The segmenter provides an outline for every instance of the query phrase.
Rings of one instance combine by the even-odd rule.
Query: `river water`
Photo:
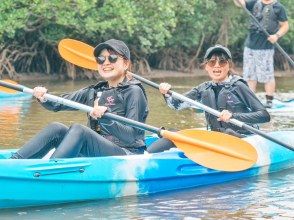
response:
[[[16,218],[29,219],[47,219],[51,218],[62,219],[294,219],[294,168],[284,171],[238,181],[186,190],[167,192],[149,196],[124,198],[90,202],[43,207],[6,210],[0,210],[0,219],[12,219]],[[0,148],[18,148],[49,123],[53,121],[58,121],[69,125],[73,123],[86,124],[85,112],[50,112],[41,107],[33,98],[32,100],[0,102]],[[177,112],[168,108],[160,94],[155,90],[145,86],[148,95],[150,111],[147,123],[154,126],[180,129],[196,127],[205,127],[204,115],[193,110],[186,110]],[[76,90],[94,82],[84,81],[75,82],[69,81],[36,81],[23,83],[30,88],[41,84],[47,87],[51,93],[57,95],[63,92]],[[271,122],[261,126],[264,131],[294,128],[294,112],[273,113]],[[193,86],[205,81],[206,77],[189,78],[167,78],[166,81],[174,85],[173,90],[180,92],[187,91]],[[294,78],[278,78],[278,96],[283,99],[294,99]],[[155,79],[154,81],[160,82],[164,79]]]

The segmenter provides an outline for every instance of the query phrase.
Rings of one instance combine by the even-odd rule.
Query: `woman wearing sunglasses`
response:
[[[231,51],[227,48],[220,45],[216,45],[209,48],[205,53],[203,66],[212,81],[202,83],[185,94],[186,97],[199,101],[203,104],[221,112],[220,117],[218,118],[208,113],[205,113],[207,123],[207,127],[213,131],[219,131],[239,137],[244,137],[251,133],[230,123],[226,123],[232,118],[249,124],[257,128],[257,123],[264,123],[270,121],[270,116],[266,109],[250,89],[242,78],[233,74],[232,65],[233,67]],[[178,110],[191,107],[189,104],[173,98],[166,93],[171,89],[171,85],[167,83],[161,83],[159,87],[160,92],[163,93],[169,107]],[[159,152],[174,147],[173,143],[166,139],[161,138],[147,149],[150,153]]]
[[[102,156],[122,155],[133,154],[143,154],[145,149],[144,138],[144,131],[130,127],[118,122],[109,120],[102,117],[106,111],[134,120],[144,123],[148,114],[147,99],[143,88],[139,81],[127,78],[126,74],[130,66],[130,53],[129,49],[125,43],[119,40],[111,39],[96,46],[94,50],[94,55],[97,61],[98,69],[100,76],[105,80],[72,93],[65,94],[61,97],[93,107],[93,111],[88,116],[88,127],[78,124],[74,124],[69,127],[60,123],[55,122],[50,124],[28,142],[19,150],[10,157],[14,159],[25,158],[43,158],[52,148],[56,148],[51,158],[95,157]],[[43,96],[48,90],[44,87],[36,87],[34,90],[34,95],[42,104],[46,109],[54,111],[69,110],[76,110],[69,107],[56,103],[44,100]]]

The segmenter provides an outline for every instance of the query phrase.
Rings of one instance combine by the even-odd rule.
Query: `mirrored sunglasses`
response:
[[[109,62],[112,63],[116,63],[118,59],[118,55],[114,54],[109,55],[108,57],[100,55],[101,56],[95,57],[97,63],[101,65],[106,61],[107,58]]]
[[[214,67],[218,61],[219,66],[222,67],[223,67],[228,64],[228,60],[224,59],[211,59],[207,61],[207,65],[211,67]]]

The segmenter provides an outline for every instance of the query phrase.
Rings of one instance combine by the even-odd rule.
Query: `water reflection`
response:
[[[64,219],[191,219],[283,219],[294,219],[294,168],[283,172],[222,184],[185,190],[168,192],[144,197],[132,197],[99,201],[45,207],[5,210],[0,210],[0,219],[12,219],[16,218],[27,219],[60,219],[60,215]],[[52,121],[58,121],[69,125],[75,122],[85,124],[87,119],[84,112],[49,112],[33,99],[16,106],[12,103],[0,106],[0,147],[5,148],[14,148],[21,145],[40,130]],[[187,110],[179,112],[169,109],[166,105],[161,95],[155,90],[145,86],[148,96],[150,111],[147,123],[155,126],[180,129],[205,126],[204,114],[195,114],[194,110]],[[73,91],[92,83],[88,81],[71,82],[50,82],[42,82],[24,83],[31,88],[39,84],[43,84],[56,95],[68,91]],[[294,112],[280,115],[272,115],[272,122],[261,126],[266,130],[276,130],[294,127]],[[184,92],[196,85],[208,79],[205,78],[172,78],[168,79],[156,79],[157,82],[167,81],[172,84],[177,92]],[[293,92],[294,78],[277,82],[282,92]],[[4,132],[9,131],[9,135]]]
[[[23,100],[1,100],[0,105],[0,122],[1,140],[3,140],[3,143],[1,143],[1,146],[13,146],[13,144],[16,140],[20,138],[21,132],[18,132],[21,130],[22,120],[23,118],[29,110],[29,109],[31,105],[31,100],[29,99],[25,99]]]
[[[74,123],[86,124],[86,118],[85,113],[79,112],[51,112],[45,109],[34,99],[27,101],[20,101],[16,103],[12,102],[5,103],[1,101],[2,108],[11,106],[15,109],[7,109],[1,113],[1,119],[0,124],[1,128],[0,148],[17,148],[23,144],[48,124],[54,121],[58,121],[67,125]],[[163,127],[174,129],[182,129],[200,127],[205,127],[206,125],[204,114],[200,113],[195,114],[195,110],[188,109],[181,111],[175,111],[167,107],[166,103],[158,91],[145,85],[147,92],[150,112],[147,121],[148,124],[158,127]],[[41,84],[47,87],[52,94],[58,95],[64,92],[73,91],[85,87],[90,84],[95,84],[95,81],[40,81],[22,83],[31,88],[37,85]],[[201,77],[195,78],[171,78],[161,79],[159,78],[152,80],[158,83],[164,81],[171,83],[174,90],[180,93],[187,91],[194,86],[207,80],[207,77]],[[273,113],[271,123],[262,124],[262,129],[267,130],[275,130],[289,128],[293,127],[294,121],[294,114],[286,113]],[[294,84],[294,79],[287,79],[277,83],[284,90],[278,98],[291,99],[291,95],[294,95],[292,88],[288,87],[290,83]],[[4,131],[10,131],[9,136],[5,133],[4,139]],[[9,120],[14,122],[10,124]],[[20,113],[15,114],[18,110]],[[20,109],[16,109],[17,105]],[[25,116],[21,118],[19,115]],[[15,117],[10,119],[8,117]]]

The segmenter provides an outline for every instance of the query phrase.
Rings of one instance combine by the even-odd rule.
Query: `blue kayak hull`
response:
[[[252,136],[245,139],[255,147],[258,153],[258,161],[253,167],[244,171],[236,172],[226,172],[209,169],[199,165],[185,157],[184,153],[176,149],[155,154],[120,156],[93,158],[81,158],[48,160],[44,159],[16,160],[7,159],[11,154],[11,150],[4,150],[0,151],[0,183],[1,187],[0,198],[0,208],[10,208],[56,204],[91,200],[106,199],[127,196],[136,196],[181,189],[220,183],[278,171],[294,167],[294,152],[287,149],[267,140],[257,136]],[[267,133],[272,136],[281,139],[294,146],[294,131],[280,131]]]
[[[32,95],[30,94],[25,93],[21,92],[9,93],[1,92],[0,90],[0,101],[15,100],[27,100],[32,98]]]
[[[273,100],[273,104],[272,108],[267,109],[270,113],[291,112],[293,112],[294,110],[294,99],[289,100],[287,101],[283,101],[275,99]]]

